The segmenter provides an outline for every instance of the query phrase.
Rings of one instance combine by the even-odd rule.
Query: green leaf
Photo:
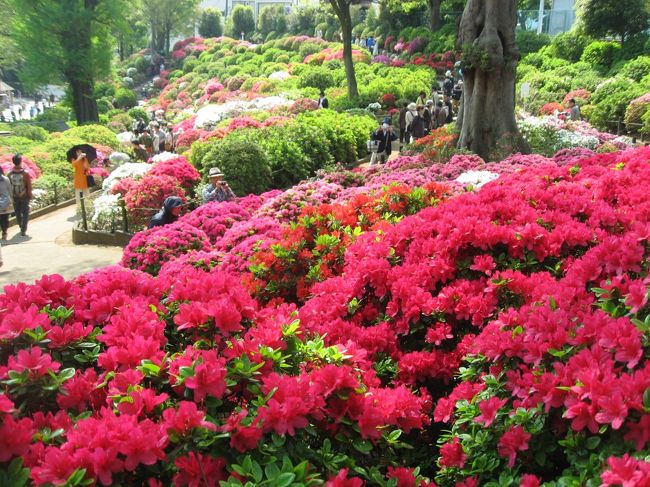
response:
[[[276,478],[273,485],[276,487],[287,487],[291,485],[296,477],[295,473],[289,472],[285,472],[287,473],[283,473]]]
[[[259,484],[262,480],[263,476],[263,472],[261,466],[255,461],[253,461],[252,464],[251,472],[254,480]]]
[[[593,450],[597,448],[601,442],[601,438],[596,436],[595,436],[588,438],[586,442],[586,448],[590,450]]]

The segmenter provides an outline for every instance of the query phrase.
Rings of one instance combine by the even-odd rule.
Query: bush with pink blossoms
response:
[[[22,156],[22,165],[25,170],[30,176],[34,180],[38,179],[42,175],[41,171],[37,165],[25,156]],[[13,169],[14,165],[12,161],[13,154],[7,154],[3,155],[0,155],[0,165],[5,175]]]
[[[205,232],[189,224],[180,221],[161,227],[156,227],[135,234],[126,248],[122,260],[122,265],[129,268],[143,271],[153,275],[156,275],[164,263],[180,256],[184,253],[196,250],[209,250],[209,237]]]
[[[234,223],[240,221],[250,219],[250,213],[234,202],[211,202],[201,206],[197,209],[182,217],[179,221],[187,224],[204,231],[213,243],[217,242]]]
[[[170,196],[177,196],[185,200],[186,193],[176,178],[168,175],[146,175],[141,179],[129,184],[128,190],[124,196],[124,200],[127,210],[130,224],[135,228],[141,228],[146,225],[153,214],[162,208],[163,203],[166,198]]]
[[[171,159],[156,163],[145,177],[145,179],[151,176],[168,176],[174,178],[184,190],[189,191],[197,184],[201,177],[198,171],[189,163],[185,157],[181,156],[178,156]]]

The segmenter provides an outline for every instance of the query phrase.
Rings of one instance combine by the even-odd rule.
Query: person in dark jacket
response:
[[[373,132],[371,136],[372,140],[377,142],[377,151],[373,151],[371,158],[370,165],[374,165],[378,159],[383,163],[392,152],[392,142],[397,140],[397,136],[393,131],[391,126],[384,122],[380,127]]]
[[[149,223],[148,228],[163,226],[177,221],[180,215],[184,203],[180,197],[170,196],[164,200],[162,209],[152,217]]]
[[[319,108],[324,109],[328,109],[329,107],[329,103],[324,91],[322,90],[321,89],[319,100],[318,99]]]

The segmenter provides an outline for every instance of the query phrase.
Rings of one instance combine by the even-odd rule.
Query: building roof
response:
[[[0,80],[0,92],[4,92],[15,91],[14,88]]]

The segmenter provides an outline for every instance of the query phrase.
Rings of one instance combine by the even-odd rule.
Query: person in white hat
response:
[[[410,103],[407,108],[405,119],[406,125],[406,134],[405,143],[410,145],[412,136],[411,129],[411,125],[414,119],[418,116],[418,112],[416,103]]]
[[[218,167],[212,167],[209,172],[209,180],[210,182],[203,191],[203,204],[211,202],[221,202],[230,200],[236,198],[236,196],[227,183],[223,180],[224,175]]]

